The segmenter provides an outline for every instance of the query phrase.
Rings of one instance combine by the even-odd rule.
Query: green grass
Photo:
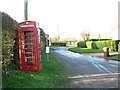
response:
[[[7,75],[3,76],[2,79],[3,88],[64,88],[64,82],[65,82],[67,78],[66,79],[66,75],[62,66],[60,62],[58,62],[50,53],[49,56],[49,62],[48,64],[46,57],[47,59],[46,55],[45,50],[42,54],[42,63],[43,67],[41,71],[37,72],[24,72],[20,70],[15,70],[9,71]]]
[[[76,48],[70,48],[69,50],[75,51],[83,53],[103,53],[103,50],[101,49],[96,49],[84,48],[74,47]],[[110,52],[112,52],[111,50]]]
[[[120,59],[120,54],[116,54],[118,55],[111,57],[113,58]]]

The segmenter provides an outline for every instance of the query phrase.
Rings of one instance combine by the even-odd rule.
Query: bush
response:
[[[45,38],[42,36],[41,37],[41,45],[42,51],[45,50],[46,42]]]
[[[120,40],[112,40],[111,43],[111,50],[116,51],[118,51],[118,45],[120,41]]]
[[[90,39],[87,41],[102,41],[111,40],[113,39]]]
[[[66,43],[56,42],[55,43],[51,43],[52,46],[66,46]]]
[[[110,49],[110,45],[111,41],[95,41],[96,46],[98,49],[102,49],[104,47],[109,47]]]
[[[41,28],[39,28],[40,32],[40,35],[45,38],[45,33],[43,29]]]
[[[107,40],[105,41],[90,41],[84,42],[86,41],[82,42],[82,41],[77,43],[78,47],[84,48],[97,49],[103,49],[104,47],[108,47],[113,51],[117,52],[118,50],[118,45],[120,41],[120,40]]]
[[[3,57],[2,60],[2,68],[3,72],[7,72],[8,68],[8,65],[9,67],[11,63],[12,63],[16,64],[19,59],[19,48],[18,44],[19,46],[18,31],[18,23],[14,20],[7,14],[3,12],[2,13],[2,14],[0,14],[1,15],[2,15],[2,57]]]
[[[112,40],[108,41],[95,41],[95,43],[98,49],[102,49],[104,47],[108,47],[113,51],[118,51],[118,45],[120,41],[120,40]]]
[[[87,41],[99,41],[99,39],[90,39]]]
[[[96,48],[101,49],[105,47],[109,47],[111,50],[116,52],[117,50],[118,52],[118,45],[120,41],[120,40],[110,40],[108,41],[94,41],[94,42],[96,46]]]
[[[87,43],[86,41],[87,48],[93,49],[97,49],[96,45],[94,41],[88,41]]]
[[[112,40],[113,39],[100,39],[100,41]]]
[[[77,46],[81,48],[87,48],[86,43],[85,41],[81,41],[77,43]]]

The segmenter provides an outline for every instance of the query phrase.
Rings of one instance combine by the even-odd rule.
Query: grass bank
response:
[[[120,59],[120,54],[116,54],[118,55],[111,57],[113,58]]]
[[[74,47],[76,48],[70,48],[67,50],[78,51],[76,52],[87,53],[103,53],[103,50],[101,49],[96,49],[84,48]],[[109,51],[112,52],[114,51]]]
[[[20,70],[13,70],[9,71],[7,75],[3,76],[2,79],[3,88],[64,88],[64,82],[65,82],[67,78],[66,79],[66,75],[60,62],[58,62],[50,53],[49,56],[49,62],[48,64],[46,57],[47,59],[46,55],[45,50],[42,54],[42,61],[43,67],[41,71],[37,72],[24,72]]]

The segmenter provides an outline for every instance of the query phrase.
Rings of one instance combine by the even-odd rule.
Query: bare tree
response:
[[[53,42],[59,42],[60,40],[60,36],[61,35],[57,34],[53,37],[51,37],[50,41]]]
[[[84,41],[88,41],[90,37],[90,32],[82,31],[81,34],[80,34]]]
[[[75,44],[77,42],[76,38],[72,38],[72,42]]]
[[[57,38],[58,43],[60,40],[60,34],[57,34],[56,36]]]
[[[66,37],[65,37],[63,41],[67,44],[70,40],[70,38]]]

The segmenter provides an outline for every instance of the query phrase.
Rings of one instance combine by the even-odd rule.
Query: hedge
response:
[[[111,48],[111,43],[113,42],[109,41],[95,41],[96,46],[99,50],[100,49],[104,47],[108,47]]]
[[[45,38],[42,36],[41,37],[41,45],[42,51],[45,50],[46,42]]]
[[[104,47],[108,47],[113,51],[117,52],[118,50],[118,45],[120,41],[120,40],[108,40],[106,41],[90,41],[84,42],[86,41],[82,42],[78,42],[77,45],[78,43],[78,47],[85,48],[86,45],[88,47],[86,48],[97,49],[103,49]]]
[[[111,50],[116,51],[118,51],[118,45],[120,41],[120,40],[112,40],[111,46]]]
[[[102,41],[111,40],[113,39],[90,39],[87,41]]]
[[[77,46],[83,48],[87,48],[86,43],[85,41],[81,41],[77,43]]]
[[[66,46],[66,43],[56,42],[55,43],[51,43],[52,46]]]
[[[88,48],[93,49],[97,49],[96,45],[94,41],[90,41],[86,42],[87,49]]]
[[[2,70],[3,72],[7,72],[8,68],[8,66],[12,63],[16,64],[17,62],[18,60],[19,62],[19,49],[17,48],[19,48],[18,44],[19,46],[18,33],[18,23],[7,14],[3,12],[0,12],[1,13],[0,15],[2,15]]]

